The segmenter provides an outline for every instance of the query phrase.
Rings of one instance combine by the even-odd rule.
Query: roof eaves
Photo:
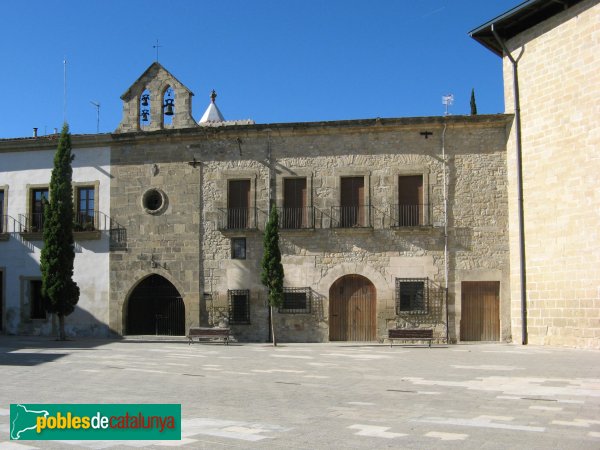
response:
[[[492,25],[499,36],[506,40],[511,38],[524,31],[576,4],[583,0],[528,0],[467,33],[474,39],[494,53],[501,57],[503,56],[503,51],[501,45],[496,40],[492,32]]]

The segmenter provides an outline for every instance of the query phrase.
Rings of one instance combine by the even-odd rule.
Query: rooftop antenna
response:
[[[67,120],[67,63],[66,56],[65,56],[63,61],[64,67],[64,84],[63,89],[64,93],[63,106],[63,123],[66,124]]]
[[[90,101],[91,104],[96,108],[97,112],[97,134],[99,134],[100,113],[100,103],[98,102]]]
[[[448,94],[443,96],[442,97],[442,104],[445,105],[445,116],[450,115],[449,110],[449,106],[451,106],[452,105],[454,101],[454,97],[453,94]]]

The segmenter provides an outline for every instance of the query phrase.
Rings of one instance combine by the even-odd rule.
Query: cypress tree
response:
[[[44,246],[41,252],[42,291],[45,298],[45,309],[50,313],[57,314],[59,322],[59,340],[66,340],[64,318],[73,312],[79,298],[79,288],[73,280],[74,261],[73,218],[74,220],[72,182],[72,168],[71,164],[74,157],[71,152],[71,137],[66,122],[63,126],[54,160],[49,191],[49,200],[44,207],[44,223],[43,236]]]
[[[270,310],[271,326],[271,331],[273,346],[277,345],[273,320],[273,308],[281,306],[283,302],[283,291],[284,271],[281,262],[281,254],[279,246],[278,213],[276,207],[271,207],[269,218],[266,226],[263,244],[264,244],[264,253],[261,265],[262,266],[261,279],[262,284],[266,286],[268,290],[268,301]]]
[[[470,103],[471,115],[477,115],[477,108],[475,98],[474,88],[472,88]]]

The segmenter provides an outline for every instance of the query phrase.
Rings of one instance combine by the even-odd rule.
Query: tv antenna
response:
[[[100,115],[100,103],[98,102],[90,101],[91,104],[96,108],[97,114],[97,134],[99,133]]]
[[[449,106],[451,106],[452,105],[454,101],[454,97],[453,94],[449,94],[442,96],[442,104],[445,105],[445,115],[449,115]]]

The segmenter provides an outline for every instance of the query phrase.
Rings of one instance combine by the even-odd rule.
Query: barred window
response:
[[[279,308],[279,313],[298,314],[305,314],[310,313],[311,307],[311,289],[307,287],[293,288],[287,287],[289,288],[284,288],[284,297],[282,305]]]
[[[429,296],[428,283],[428,279],[412,279],[396,278],[396,314],[427,314]]]
[[[228,290],[229,310],[229,324],[250,324],[250,313],[249,294],[249,290]]]

